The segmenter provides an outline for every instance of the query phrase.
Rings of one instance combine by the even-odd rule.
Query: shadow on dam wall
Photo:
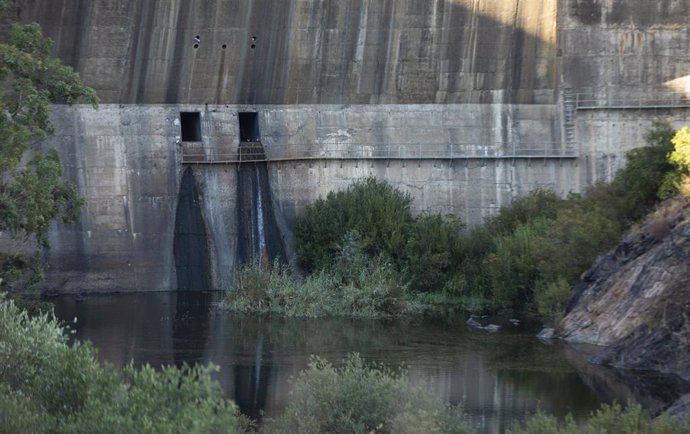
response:
[[[192,169],[188,167],[183,174],[180,186],[175,222],[173,250],[177,280],[177,289],[181,291],[206,291],[212,289],[211,278],[211,265],[206,225],[204,219],[200,204],[200,192]]]

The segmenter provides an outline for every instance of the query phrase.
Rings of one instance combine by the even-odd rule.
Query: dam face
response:
[[[270,194],[260,196],[262,209],[272,209],[281,244],[291,257],[293,221],[311,201],[364,176],[377,176],[412,194],[414,210],[457,214],[470,225],[477,224],[516,197],[542,186],[563,195],[581,191],[596,181],[609,179],[624,162],[625,151],[644,144],[643,135],[655,117],[666,116],[679,125],[688,120],[690,34],[686,30],[690,0],[651,2],[644,0],[289,0],[149,0],[23,0],[10,9],[8,18],[26,22],[37,21],[55,42],[55,53],[80,73],[85,83],[95,88],[103,101],[98,111],[86,106],[53,106],[56,134],[41,146],[58,148],[68,174],[87,201],[78,227],[56,226],[51,232],[46,287],[59,290],[156,290],[186,287],[178,275],[185,265],[207,270],[207,288],[226,288],[246,248],[238,184],[248,182],[238,154],[243,139],[242,114],[255,113],[254,125],[265,154],[265,176]],[[176,218],[182,211],[201,227],[184,230]],[[179,254],[179,250],[200,250],[201,263]]]

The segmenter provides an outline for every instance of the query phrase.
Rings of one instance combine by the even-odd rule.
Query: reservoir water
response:
[[[411,382],[423,382],[442,398],[452,403],[461,403],[479,432],[501,433],[538,409],[560,416],[570,413],[580,419],[603,402],[638,402],[655,412],[689,388],[685,383],[661,376],[621,372],[588,364],[582,348],[574,349],[563,344],[538,341],[532,328],[505,323],[499,333],[467,329],[463,314],[451,319],[404,319],[379,321],[346,319],[293,319],[245,316],[217,311],[214,307],[220,293],[171,292],[103,295],[82,297],[62,296],[54,300],[56,316],[72,324],[77,339],[91,341],[98,349],[100,358],[119,367],[133,360],[137,364],[213,363],[221,367],[216,376],[226,395],[237,403],[244,413],[256,418],[279,414],[289,401],[290,379],[306,367],[311,355],[321,356],[337,364],[352,352],[359,352],[366,360],[382,362],[393,366],[406,365]]]

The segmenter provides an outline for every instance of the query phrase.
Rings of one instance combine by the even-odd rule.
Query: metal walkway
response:
[[[247,142],[225,148],[215,148],[205,147],[199,142],[183,143],[181,163],[187,165],[208,165],[237,164],[253,162],[304,162],[327,161],[423,161],[427,160],[450,161],[531,160],[552,160],[575,159],[579,156],[575,152],[562,151],[560,143],[525,144],[520,148],[506,144],[498,144],[491,146],[484,146],[477,144],[437,144],[424,146],[420,144],[355,144],[349,143],[318,145],[306,145],[264,146],[259,142]]]

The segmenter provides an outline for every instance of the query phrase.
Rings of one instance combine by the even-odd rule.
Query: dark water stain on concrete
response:
[[[187,168],[183,175],[180,187],[176,216],[173,248],[177,278],[177,290],[182,291],[204,291],[212,289],[210,275],[210,257],[209,253],[207,231],[200,204],[200,194],[195,177],[191,168]]]

